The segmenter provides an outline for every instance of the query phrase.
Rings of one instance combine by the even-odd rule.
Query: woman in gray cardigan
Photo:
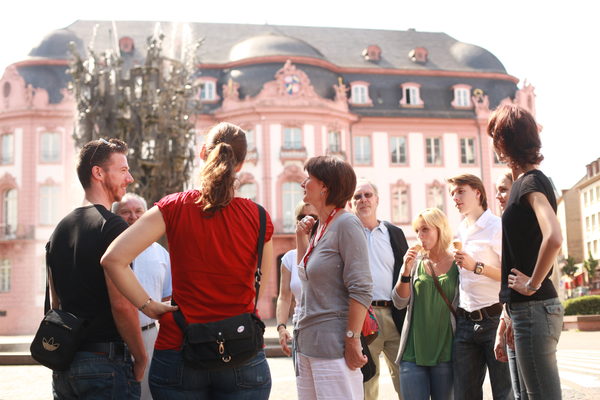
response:
[[[321,156],[309,159],[305,165],[308,177],[302,184],[305,194],[303,200],[316,208],[319,219],[319,225],[314,229],[315,220],[310,215],[298,222],[297,229],[298,274],[302,285],[301,306],[295,335],[298,399],[320,399],[363,400],[363,380],[360,368],[368,361],[362,353],[360,334],[367,309],[371,302],[372,283],[369,265],[366,237],[357,217],[343,209],[355,191],[356,177],[352,168],[348,163],[333,157]]]
[[[392,299],[396,307],[400,309],[408,307],[401,337],[399,353],[396,361],[400,366],[401,389],[404,400],[420,400],[424,399],[445,400],[453,398],[452,347],[455,320],[450,308],[436,287],[435,278],[448,300],[452,302],[455,309],[458,298],[458,270],[453,258],[453,254],[449,249],[452,236],[445,213],[436,208],[429,208],[421,212],[412,223],[421,245],[412,246],[407,252],[401,272],[401,276],[392,292]]]

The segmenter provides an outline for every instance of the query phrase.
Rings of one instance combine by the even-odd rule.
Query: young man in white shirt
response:
[[[460,279],[459,289],[460,295],[457,324],[454,339],[453,359],[454,383],[454,398],[475,400],[484,398],[482,388],[486,373],[486,366],[489,371],[491,385],[494,399],[513,399],[513,395],[508,364],[497,361],[494,354],[495,334],[503,307],[499,302],[501,270],[502,227],[501,220],[488,209],[485,189],[480,178],[470,174],[463,174],[447,180],[452,198],[458,210],[464,217],[458,229],[458,238],[463,246],[456,246],[455,261],[459,267]]]

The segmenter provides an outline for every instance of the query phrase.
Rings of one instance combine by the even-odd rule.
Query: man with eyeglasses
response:
[[[60,221],[47,244],[47,260],[53,307],[60,308],[88,321],[88,327],[82,342],[67,371],[54,371],[53,378],[54,399],[99,398],[108,396],[114,399],[140,399],[140,386],[147,360],[139,326],[138,311],[116,288],[109,278],[105,276],[100,260],[110,243],[129,226],[123,219],[109,211],[113,202],[121,200],[133,178],[129,172],[127,158],[128,146],[118,139],[98,139],[85,144],[79,154],[77,173],[85,193],[83,205],[74,210]]]
[[[403,322],[407,309],[399,310],[394,307],[391,298],[393,288],[399,278],[399,274],[408,245],[404,234],[402,230],[389,222],[377,220],[377,209],[379,201],[377,188],[372,182],[365,180],[359,180],[351,204],[352,210],[362,223],[367,237],[370,267],[373,281],[373,297],[372,306],[379,325],[379,333],[376,339],[368,346],[377,367],[377,374],[364,384],[365,400],[377,400],[379,391],[379,356],[383,351],[398,398],[401,399],[400,383],[398,367],[395,362],[399,347]]]

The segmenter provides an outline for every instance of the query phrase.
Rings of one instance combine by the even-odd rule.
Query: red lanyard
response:
[[[305,255],[302,260],[305,268],[307,267],[307,263],[310,255],[314,249],[319,240],[321,239],[324,234],[327,227],[333,218],[341,208],[334,208],[330,213],[320,231],[320,234],[315,234],[309,243],[309,246]]]

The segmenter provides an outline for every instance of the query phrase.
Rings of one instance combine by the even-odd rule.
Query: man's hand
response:
[[[143,380],[144,374],[145,369],[147,364],[147,358],[135,358],[134,360],[133,371],[134,377],[136,381],[140,382]]]
[[[454,255],[454,258],[457,265],[462,268],[469,271],[474,271],[476,262],[469,254],[463,251],[456,251]]]

